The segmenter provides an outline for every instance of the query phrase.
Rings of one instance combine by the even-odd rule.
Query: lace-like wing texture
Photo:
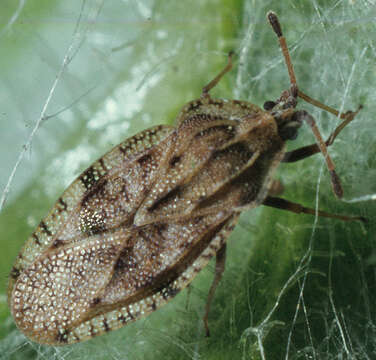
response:
[[[284,144],[278,135],[277,126],[272,116],[253,105],[245,102],[204,99],[189,102],[179,114],[176,127],[160,126],[146,130],[120,144],[93,164],[71,184],[25,244],[11,272],[8,295],[11,309],[18,328],[36,342],[57,345],[78,342],[120,327],[156,309],[169,300],[192,281],[194,277],[223,245],[236,223],[241,210],[259,205],[266,197],[273,171],[283,156]]]

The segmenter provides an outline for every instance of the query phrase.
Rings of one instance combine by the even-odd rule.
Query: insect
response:
[[[352,121],[359,110],[341,113],[309,97],[298,88],[288,49],[276,14],[269,11],[267,18],[279,40],[290,78],[290,87],[275,101],[267,101],[262,109],[246,101],[213,99],[209,93],[232,67],[232,56],[230,52],[227,66],[203,88],[201,97],[186,104],[178,115],[175,128],[163,125],[150,128],[124,141],[91,165],[70,185],[24,245],[10,273],[8,296],[10,308],[18,328],[33,341],[44,344],[61,345],[79,342],[121,327],[159,308],[187,286],[212,257],[216,256],[216,272],[210,289],[203,319],[206,331],[209,335],[208,316],[215,290],[224,270],[227,238],[233,229],[241,212],[259,205],[265,205],[298,213],[315,214],[314,210],[274,196],[271,192],[274,171],[280,163],[298,161],[320,152],[324,155],[331,178],[334,193],[338,197],[342,196],[342,187],[327,149],[344,127]],[[344,119],[327,140],[323,140],[312,116],[305,111],[295,110],[298,97]],[[317,143],[288,152],[284,149],[286,141],[295,139],[303,121],[310,125]],[[319,210],[318,215],[349,221],[366,219],[327,213]]]

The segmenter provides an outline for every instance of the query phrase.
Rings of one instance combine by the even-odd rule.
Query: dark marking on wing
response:
[[[97,305],[101,302],[101,298],[97,297],[93,298],[93,299],[90,305],[91,306],[93,307]]]
[[[203,218],[203,216],[198,216],[193,219],[193,224],[195,225],[201,222]]]
[[[203,113],[199,113],[194,115],[193,114],[192,119],[209,120],[212,119],[212,115],[211,114]]]
[[[34,240],[37,245],[41,245],[41,244],[38,237],[34,232],[32,235],[32,236],[34,239]]]
[[[102,157],[101,159],[100,157],[99,162],[100,165],[104,171],[107,171],[107,168]]]
[[[90,336],[93,337],[97,336],[97,332],[94,331],[94,328],[92,324],[90,322],[90,326],[89,333],[90,331]]]
[[[159,236],[162,236],[162,232],[166,230],[168,227],[169,226],[165,223],[156,223],[155,226],[155,228]]]
[[[82,183],[86,189],[87,190],[91,188],[97,181],[96,179],[96,175],[97,171],[92,166],[87,169],[83,173],[79,178]]]
[[[59,212],[66,211],[67,209],[67,203],[60,197],[58,200],[59,204],[63,207],[61,208],[59,208]]]
[[[103,180],[99,182],[93,187],[86,193],[81,201],[82,208],[83,207],[85,207],[88,202],[93,198],[99,198],[104,194],[106,185],[107,185],[108,181],[107,179],[103,179]]]
[[[127,323],[126,319],[123,315],[119,315],[117,319],[123,323],[121,324],[126,324]]]
[[[103,325],[106,332],[109,332],[111,329],[108,324],[106,319],[103,319]]]
[[[178,163],[180,162],[181,158],[180,156],[173,156],[171,160],[170,161],[170,166],[173,167]]]
[[[43,231],[45,233],[49,236],[53,235],[52,234],[50,230],[48,228],[45,222],[42,220],[40,223],[40,227]]]
[[[118,148],[121,153],[122,153],[125,158],[129,157],[128,156],[128,152],[133,148],[129,145],[127,146],[119,146]]]
[[[77,335],[75,334],[77,333],[73,333],[74,337],[77,342],[80,342],[81,340],[79,336]]]
[[[159,199],[154,202],[148,209],[149,212],[151,212],[158,208],[160,206],[164,204],[169,203],[167,202],[177,196],[181,189],[180,190],[180,186],[177,186],[165,195]]]
[[[162,289],[161,293],[162,297],[166,300],[170,298],[172,298],[177,295],[180,291],[180,289],[176,288],[173,287],[172,284],[168,284],[167,286]]]
[[[58,332],[57,336],[56,337],[57,342],[62,343],[67,343],[68,341],[68,340],[67,336],[69,332],[66,329],[65,331],[61,333],[62,332]]]
[[[134,320],[135,318],[129,310],[127,310],[127,313],[130,318],[130,319]]]
[[[18,278],[20,274],[20,270],[14,267],[12,267],[12,269],[10,273],[10,277],[14,279],[17,279]]]
[[[144,155],[140,157],[137,161],[142,167],[146,165],[152,158],[153,157],[149,154],[144,154]]]
[[[137,266],[137,264],[133,264],[133,261],[130,261],[129,256],[131,254],[133,247],[125,247],[121,252],[118,259],[117,260],[115,265],[114,268],[115,271],[123,270],[129,268],[130,266],[135,267]]]
[[[63,245],[64,245],[64,241],[60,239],[55,239],[52,243],[52,245],[50,245],[54,248],[57,248]]]
[[[86,233],[92,235],[98,235],[103,233],[107,231],[108,229],[104,223],[99,223],[101,224],[93,224],[88,227]]]

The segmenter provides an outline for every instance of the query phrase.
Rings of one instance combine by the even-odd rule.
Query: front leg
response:
[[[294,162],[302,160],[315,154],[321,151],[319,147],[317,143],[299,148],[285,153],[284,157],[282,162]],[[359,106],[359,107],[355,112],[349,111],[344,115],[344,121],[342,121],[330,135],[326,141],[325,144],[327,147],[333,144],[334,140],[343,129],[345,127],[353,120],[363,106]]]

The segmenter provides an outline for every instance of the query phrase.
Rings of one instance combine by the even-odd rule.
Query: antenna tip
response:
[[[267,18],[274,31],[278,37],[282,37],[282,33],[281,26],[278,19],[277,15],[272,11],[269,11],[267,14]]]
[[[342,198],[343,196],[343,191],[340,180],[335,170],[330,170],[330,173],[332,181],[332,185],[333,191],[338,198]]]

